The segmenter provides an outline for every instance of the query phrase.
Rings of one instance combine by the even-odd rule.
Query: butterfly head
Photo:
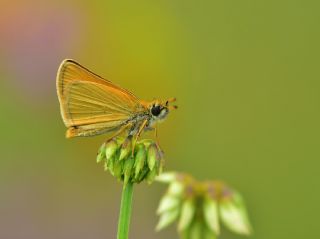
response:
[[[171,105],[169,104],[176,101],[176,99],[175,98],[171,98],[169,99],[164,101],[156,100],[152,101],[149,106],[149,111],[153,119],[156,120],[161,121],[165,119],[170,111],[174,109],[178,109],[176,105]]]

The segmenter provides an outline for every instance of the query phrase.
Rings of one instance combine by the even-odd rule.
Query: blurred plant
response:
[[[168,190],[161,200],[157,212],[160,217],[156,230],[160,230],[168,226],[177,220],[178,222],[178,230],[179,234],[182,239],[212,239],[217,237],[220,233],[220,222],[228,229],[238,234],[249,235],[252,231],[250,223],[247,214],[244,202],[240,194],[236,191],[220,181],[209,181],[199,182],[187,174],[171,172],[162,174],[156,178],[157,181],[169,184]]]
[[[124,182],[121,202],[117,238],[120,239],[127,239],[128,237],[132,203],[133,187],[133,183],[139,183],[145,180],[150,184],[154,181],[155,177],[163,170],[163,153],[158,145],[151,140],[141,140],[135,143],[135,146],[133,150],[133,141],[132,137],[123,138],[118,136],[117,138],[113,138],[102,144],[97,155],[97,163],[104,162],[104,169],[109,172],[120,181]]]

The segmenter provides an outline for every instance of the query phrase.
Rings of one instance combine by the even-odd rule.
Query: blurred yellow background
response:
[[[55,87],[55,74],[63,58],[72,58],[97,73],[130,90],[142,99],[177,97],[179,107],[159,128],[159,138],[166,155],[166,169],[192,173],[197,179],[223,179],[244,195],[255,232],[251,238],[268,239],[281,239],[320,238],[319,225],[320,111],[320,57],[320,2],[315,0],[267,1],[192,1],[188,0],[140,1],[0,1],[0,107],[1,111],[0,172],[0,239],[26,239],[115,238],[118,215],[121,186],[95,162],[96,152],[106,136],[66,140]],[[178,238],[174,227],[159,233],[153,232],[157,219],[155,212],[160,197],[166,188],[158,183],[149,186],[144,183],[135,187],[131,234],[131,238]],[[224,231],[221,238],[230,239],[240,237]]]

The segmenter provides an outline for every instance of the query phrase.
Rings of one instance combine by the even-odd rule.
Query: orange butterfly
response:
[[[139,99],[130,92],[93,73],[73,60],[66,60],[62,62],[58,70],[56,83],[62,118],[67,128],[66,137],[70,138],[78,136],[92,136],[115,131],[114,137],[127,130],[127,136],[138,138],[143,130],[150,130],[154,129],[156,133],[155,123],[160,121],[166,118],[170,110],[178,108],[177,106],[169,105],[170,102],[174,102],[176,98],[172,98],[165,101],[155,100],[148,102]]]

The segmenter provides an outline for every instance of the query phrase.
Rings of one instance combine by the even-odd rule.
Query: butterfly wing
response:
[[[112,131],[122,126],[136,114],[144,108],[138,99],[132,93],[93,73],[79,64],[71,60],[64,60],[60,66],[57,77],[57,89],[63,121],[68,128],[67,137],[84,136],[90,136]]]

